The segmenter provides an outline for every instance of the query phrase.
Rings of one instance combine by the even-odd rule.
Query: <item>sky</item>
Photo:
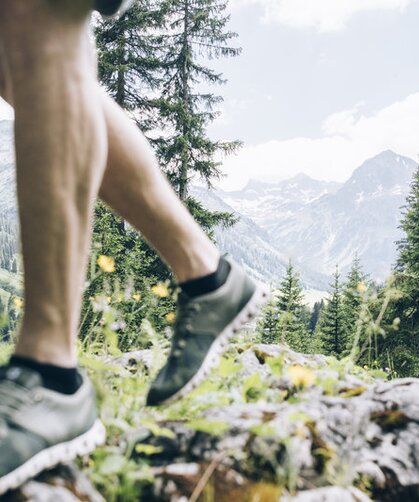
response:
[[[240,35],[232,43],[243,48],[240,57],[209,62],[211,66],[224,74],[228,84],[214,90],[224,97],[220,116],[210,127],[211,137],[222,139],[240,139],[244,144],[238,154],[224,159],[222,171],[226,174],[220,185],[226,190],[242,188],[250,178],[274,182],[291,177],[301,172],[318,179],[345,181],[363,161],[386,149],[417,159],[419,152],[419,63],[417,52],[419,45],[419,0],[230,0],[231,19],[229,27]],[[11,116],[11,111],[0,101],[0,120]]]

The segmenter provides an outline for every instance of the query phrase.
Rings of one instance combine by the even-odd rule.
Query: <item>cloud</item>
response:
[[[238,8],[247,4],[255,4],[263,7],[263,21],[267,23],[277,23],[295,28],[306,28],[313,27],[320,32],[329,32],[338,31],[344,28],[347,22],[354,16],[360,13],[364,12],[380,10],[395,10],[401,12],[410,4],[417,0],[233,0],[233,8]]]
[[[0,96],[0,120],[8,120],[12,119],[14,115],[13,110]]]
[[[276,181],[290,177],[301,172],[318,179],[345,181],[364,160],[387,149],[391,149],[400,154],[416,159],[419,152],[419,91],[369,116],[362,115],[360,109],[363,104],[358,104],[352,109],[330,115],[324,121],[322,127],[322,136],[315,138],[299,137],[288,140],[272,140],[262,144],[245,146],[236,156],[225,159],[223,169],[227,176],[221,183],[223,189],[234,189],[243,187],[251,177],[267,181]]]

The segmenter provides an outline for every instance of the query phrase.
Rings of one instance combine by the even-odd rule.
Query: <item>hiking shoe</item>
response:
[[[255,317],[261,307],[269,300],[270,294],[268,287],[249,278],[243,270],[229,257],[224,258],[232,265],[226,282],[216,290],[210,293],[191,298],[183,292],[179,292],[177,315],[171,349],[167,362],[151,385],[147,398],[147,405],[152,406],[170,403],[185,396],[198,386],[218,363],[231,338],[243,324]]]
[[[43,471],[59,464],[69,462],[78,456],[90,453],[105,440],[105,428],[97,417],[94,390],[86,376],[82,374],[83,382],[77,393],[70,395],[61,394],[42,387],[41,376],[35,371],[15,366],[0,367],[0,495],[23,484]]]
[[[101,14],[106,17],[111,17],[122,14],[132,5],[132,0],[95,0],[94,9],[98,11]]]

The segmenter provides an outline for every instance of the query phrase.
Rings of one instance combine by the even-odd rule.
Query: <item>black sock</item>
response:
[[[203,277],[195,279],[179,284],[180,288],[190,297],[194,297],[212,292],[217,289],[225,283],[229,274],[231,267],[227,260],[226,261],[222,256],[219,261],[218,267],[215,272]]]
[[[82,378],[77,368],[68,368],[57,366],[50,364],[44,364],[29,358],[13,355],[10,360],[9,365],[17,366],[34,370],[40,374],[42,378],[44,387],[48,389],[68,395],[73,394],[79,389],[82,383]]]

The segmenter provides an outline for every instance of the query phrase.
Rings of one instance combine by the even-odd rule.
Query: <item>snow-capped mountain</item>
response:
[[[344,274],[357,253],[365,270],[373,279],[382,280],[387,277],[397,256],[396,243],[402,236],[399,226],[401,215],[401,208],[405,203],[414,171],[417,165],[414,161],[390,151],[385,151],[361,165],[344,185],[327,184],[302,176],[277,184],[258,184],[252,183],[239,192],[219,193],[234,209],[252,217],[269,235],[269,242],[284,258],[289,257],[302,269],[314,270],[319,274],[331,275],[337,263]]]
[[[302,173],[290,179],[273,184],[252,180],[241,191],[225,192],[219,191],[220,197],[240,213],[251,218],[256,223],[269,232],[274,229],[278,221],[290,218],[308,204],[324,195],[336,192],[342,185],[335,182],[326,182],[313,179]]]
[[[218,193],[194,186],[191,190],[191,194],[203,203],[204,207],[214,211],[230,212],[236,215],[240,220],[232,227],[227,229],[217,228],[216,233],[217,244],[221,251],[229,253],[249,271],[254,276],[275,286],[278,285],[285,272],[289,258],[283,254],[271,244],[271,238],[268,232],[255,223],[252,219],[241,214],[221,199]],[[326,275],[320,274],[303,266],[300,269],[302,282],[305,289],[326,289],[330,280]]]

